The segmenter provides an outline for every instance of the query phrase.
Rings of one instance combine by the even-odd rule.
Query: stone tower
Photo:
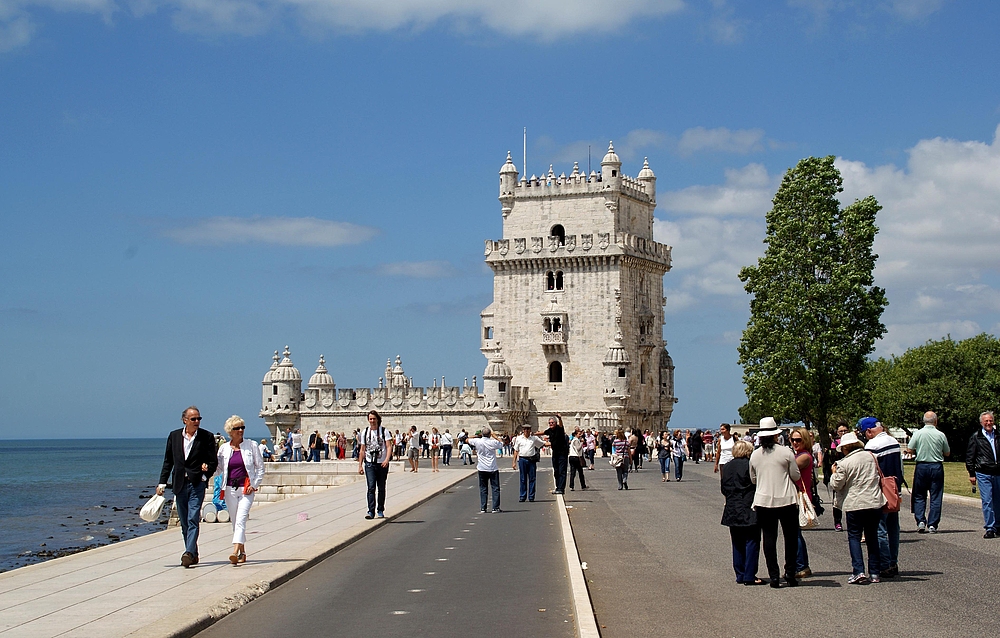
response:
[[[503,239],[486,241],[486,261],[494,273],[494,302],[481,313],[481,350],[492,363],[501,345],[512,383],[528,389],[532,400],[529,421],[536,426],[553,413],[562,413],[566,426],[598,427],[607,430],[619,425],[664,430],[674,406],[673,365],[663,340],[663,276],[670,269],[671,247],[652,241],[656,178],[647,161],[635,179],[621,173],[621,161],[611,144],[601,163],[601,172],[582,173],[576,163],[570,175],[554,173],[552,167],[542,177],[521,178],[509,154],[500,171],[499,199],[503,221]]]

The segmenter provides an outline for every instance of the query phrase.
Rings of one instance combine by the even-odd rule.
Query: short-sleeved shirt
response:
[[[534,456],[536,450],[544,446],[544,442],[536,436],[532,435],[530,436],[518,435],[513,442],[515,450],[520,457],[530,457]]]
[[[477,471],[492,472],[498,471],[496,456],[496,451],[503,446],[503,442],[492,438],[478,437],[469,441],[474,444],[477,452]]]
[[[363,430],[361,436],[361,444],[365,446],[365,456],[364,461],[373,462],[374,455],[374,451],[377,447],[379,450],[378,458],[374,462],[381,463],[385,462],[390,449],[392,445],[393,437],[388,431],[381,427],[374,430],[369,427]]]
[[[945,453],[950,453],[950,448],[946,436],[932,424],[925,424],[921,429],[914,433],[907,447],[915,450],[915,462],[943,462]]]

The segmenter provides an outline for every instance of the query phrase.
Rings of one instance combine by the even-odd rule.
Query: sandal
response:
[[[241,563],[245,563],[246,561],[247,556],[246,556],[245,552],[240,552],[238,556],[238,562]]]
[[[238,555],[234,553],[229,556],[229,560],[232,565],[235,566],[237,565],[239,559]]]

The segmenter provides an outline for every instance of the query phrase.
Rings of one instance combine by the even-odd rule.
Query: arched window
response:
[[[546,272],[546,290],[550,291],[555,289],[556,281],[554,273],[551,271]]]
[[[549,382],[554,383],[558,383],[562,382],[562,364],[558,361],[554,361],[550,363],[548,370],[548,374]]]
[[[554,236],[557,238],[557,242],[559,246],[565,246],[565,230],[563,226],[558,223],[551,228],[550,232],[550,236]]]
[[[563,271],[556,271],[555,276],[555,290],[563,290]]]
[[[500,381],[502,382],[498,382],[498,390],[501,394],[506,392],[506,382]]]
[[[551,319],[547,317],[546,317],[543,322],[543,327],[545,332],[552,332],[552,326]]]
[[[484,339],[488,340],[492,340],[493,338],[493,327],[485,327],[484,330]]]

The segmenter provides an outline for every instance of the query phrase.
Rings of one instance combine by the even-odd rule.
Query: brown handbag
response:
[[[882,509],[883,512],[892,513],[896,513],[900,511],[900,497],[895,476],[891,476],[887,477],[883,475],[877,457],[872,453],[873,458],[875,462],[879,477],[881,490],[887,504]]]

